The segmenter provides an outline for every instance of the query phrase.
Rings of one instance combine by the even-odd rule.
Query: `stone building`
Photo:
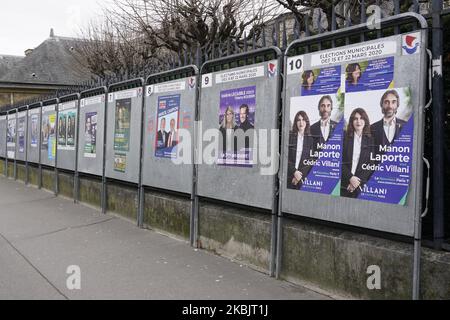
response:
[[[7,106],[40,96],[54,93],[57,89],[63,89],[91,79],[91,74],[88,69],[81,64],[70,51],[76,50],[78,39],[55,36],[53,30],[50,31],[50,37],[34,49],[25,50],[25,56],[18,56],[0,55],[0,110]]]

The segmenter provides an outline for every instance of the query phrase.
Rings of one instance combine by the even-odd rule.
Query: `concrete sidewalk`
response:
[[[290,283],[275,280],[266,275],[205,251],[192,248],[185,242],[176,240],[149,230],[142,230],[129,222],[110,215],[104,215],[93,209],[66,199],[55,197],[50,193],[1,177],[0,182],[0,299],[219,299],[223,300],[248,299],[272,300],[279,299],[329,299],[329,297]],[[66,271],[72,264],[81,268],[81,290],[68,290],[66,284],[69,275]]]

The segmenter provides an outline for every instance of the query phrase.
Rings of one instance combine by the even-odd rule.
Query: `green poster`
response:
[[[118,153],[114,155],[114,171],[125,173],[126,171],[127,162],[127,158],[126,154],[120,154]]]
[[[129,151],[130,129],[131,107],[131,99],[116,100],[115,119],[114,144],[114,150],[119,151]]]
[[[66,145],[66,136],[67,118],[67,114],[63,112],[61,112],[59,113],[58,132],[58,144],[64,146]]]
[[[74,146],[75,144],[75,137],[76,115],[76,111],[69,111],[67,115],[67,130],[66,132],[67,146]]]

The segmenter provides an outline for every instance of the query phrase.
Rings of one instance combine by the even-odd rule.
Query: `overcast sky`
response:
[[[0,12],[0,54],[9,55],[24,55],[24,51],[30,48],[34,48],[40,44],[49,37],[50,29],[53,28],[57,36],[76,37],[79,33],[80,27],[87,24],[90,19],[95,18],[102,14],[101,6],[105,6],[110,0],[7,0],[1,1]]]

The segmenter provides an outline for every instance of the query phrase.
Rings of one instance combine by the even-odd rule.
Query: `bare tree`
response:
[[[199,47],[202,54],[210,56],[220,44],[223,51],[228,47],[232,52],[235,47],[243,47],[246,42],[256,41],[260,38],[265,23],[281,13],[279,4],[272,0],[112,0],[112,5],[104,9],[106,19],[101,23],[91,23],[81,34],[83,39],[77,51],[78,59],[82,60],[95,74],[101,77],[137,70],[154,69],[166,64],[168,60],[177,60],[185,56],[194,56]],[[234,42],[230,49],[229,42]]]
[[[362,19],[361,14],[363,10],[369,15],[374,13],[372,5],[377,5],[380,9],[380,13],[382,18],[393,15],[395,11],[395,5],[394,0],[311,0],[276,0],[280,5],[291,13],[301,28],[308,28],[310,32],[317,32],[319,28],[323,31],[331,30],[332,24],[332,16],[334,10],[336,27],[338,28],[361,23]],[[409,11],[413,11],[415,5],[412,0],[399,1],[400,6],[399,8],[401,12]],[[420,0],[420,5],[419,10],[422,10],[424,5],[429,3],[429,0]]]

